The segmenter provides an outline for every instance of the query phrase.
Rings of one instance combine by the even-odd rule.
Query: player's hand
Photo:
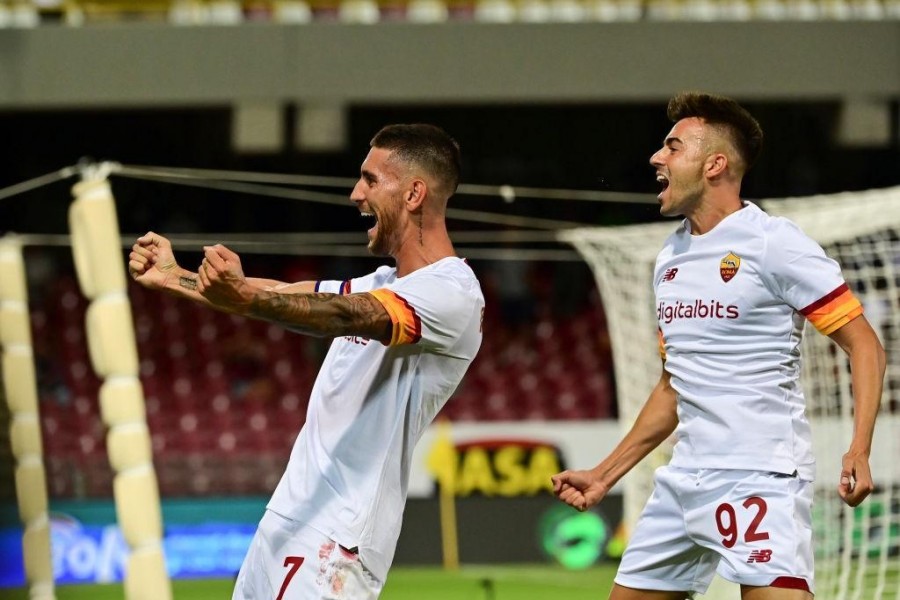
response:
[[[213,304],[227,310],[238,311],[250,304],[254,296],[254,289],[247,281],[243,272],[240,259],[238,255],[221,244],[213,246],[204,247],[204,258],[198,270],[198,292]]]
[[[137,239],[129,256],[129,274],[134,280],[151,289],[164,289],[171,278],[177,276],[179,268],[174,256],[170,241],[166,238],[151,231]]]
[[[608,491],[607,487],[602,483],[592,471],[587,470],[571,471],[567,470],[552,477],[553,491],[557,498],[580,511],[584,511],[601,501]]]
[[[874,489],[868,458],[866,454],[850,451],[843,456],[838,492],[843,501],[851,507],[859,505]]]

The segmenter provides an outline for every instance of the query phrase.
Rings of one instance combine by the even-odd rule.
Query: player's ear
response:
[[[728,166],[728,157],[723,153],[713,153],[707,159],[705,165],[704,173],[708,179],[714,178],[722,175],[726,170]]]
[[[405,197],[405,201],[406,209],[410,211],[415,211],[421,206],[427,194],[428,189],[425,181],[421,179],[414,179],[407,191]]]

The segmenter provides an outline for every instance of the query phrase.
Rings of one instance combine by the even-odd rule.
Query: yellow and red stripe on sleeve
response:
[[[388,345],[416,344],[421,338],[421,320],[412,306],[402,297],[390,290],[382,288],[368,292],[382,304],[388,313],[393,324],[391,340]]]
[[[658,350],[660,358],[664,360],[666,359],[665,340],[661,328],[658,328]]]
[[[822,334],[829,335],[864,312],[860,301],[853,295],[846,282],[828,294],[800,311],[816,328]]]

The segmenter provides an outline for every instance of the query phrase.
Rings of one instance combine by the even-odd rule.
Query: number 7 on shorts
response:
[[[282,600],[286,590],[290,582],[304,561],[304,557],[290,556],[286,556],[284,563],[284,567],[291,567],[285,577],[276,600]]]

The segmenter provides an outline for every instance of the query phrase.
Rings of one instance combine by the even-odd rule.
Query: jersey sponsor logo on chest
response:
[[[679,300],[672,302],[660,301],[657,307],[658,321],[668,324],[676,320],[687,319],[737,319],[740,315],[738,306],[731,304],[726,305],[715,299],[707,301],[698,299],[691,301],[683,301]]]

